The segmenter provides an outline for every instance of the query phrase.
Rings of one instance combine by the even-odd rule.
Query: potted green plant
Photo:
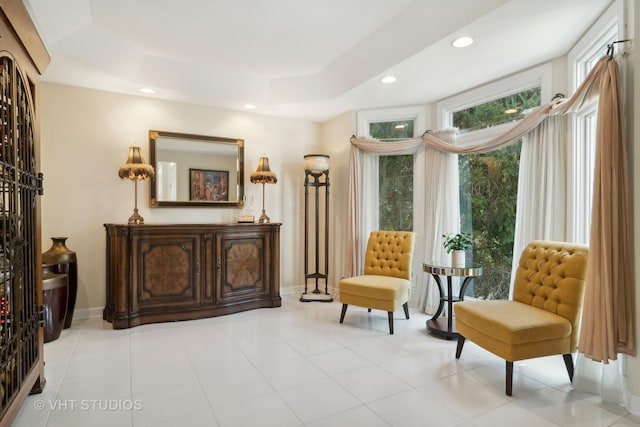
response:
[[[473,240],[469,233],[449,233],[443,235],[443,246],[448,253],[452,253],[452,266],[465,266],[465,250],[472,248]]]

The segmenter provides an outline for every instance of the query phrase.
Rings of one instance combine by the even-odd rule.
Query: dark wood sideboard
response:
[[[281,306],[280,288],[279,245],[280,224],[188,224],[132,225],[106,224],[106,303],[102,318],[112,323],[114,329],[121,329],[149,323],[196,319],[233,313],[258,308]]]

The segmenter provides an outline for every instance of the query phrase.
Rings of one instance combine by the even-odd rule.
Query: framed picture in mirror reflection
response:
[[[228,189],[229,183],[229,171],[199,169],[189,168],[189,175],[190,189],[189,193],[190,201],[229,201],[229,193]]]

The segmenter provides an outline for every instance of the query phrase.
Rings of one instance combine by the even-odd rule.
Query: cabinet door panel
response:
[[[270,243],[269,234],[260,232],[250,232],[246,233],[220,233],[217,239],[216,282],[217,301],[224,303],[237,301],[258,296],[268,295],[271,271],[268,264]]]
[[[168,235],[157,236],[147,235],[145,236],[136,236],[132,239],[134,256],[139,261],[132,264],[134,282],[138,284],[135,288],[133,303],[143,308],[153,307],[157,308],[183,306],[188,307],[200,301],[200,236]]]

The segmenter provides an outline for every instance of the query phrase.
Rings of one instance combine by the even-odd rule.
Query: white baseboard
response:
[[[74,310],[73,319],[76,320],[85,320],[91,318],[102,317],[103,313],[103,307],[92,307],[94,308],[78,309]]]
[[[88,308],[78,309],[74,310],[74,320],[85,320],[91,318],[101,318],[103,315],[103,307],[94,307]],[[281,296],[294,295],[301,295],[304,291],[304,285],[293,285],[289,286],[281,287],[280,292]],[[329,286],[329,293],[336,291]]]
[[[628,404],[627,410],[633,415],[637,417],[640,416],[640,396],[635,395],[633,394],[627,389],[625,391]]]
[[[280,291],[280,295],[282,296],[300,294],[302,293],[304,289],[304,285],[291,285],[289,286],[281,286]]]

